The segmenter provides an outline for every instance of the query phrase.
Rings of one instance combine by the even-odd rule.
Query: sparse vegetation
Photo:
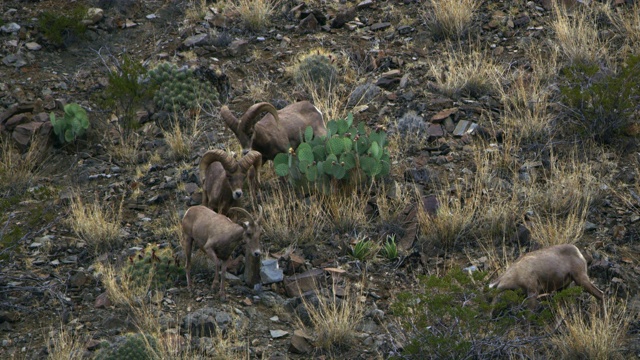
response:
[[[381,251],[382,255],[387,259],[392,261],[398,258],[399,255],[397,245],[395,241],[395,235],[391,236],[387,236],[386,240],[382,246]]]
[[[227,5],[229,10],[238,14],[245,28],[250,31],[259,31],[264,29],[269,26],[273,12],[274,12],[278,4],[278,0],[227,0],[229,1]]]
[[[427,27],[434,38],[438,40],[445,39],[451,39],[455,40],[464,37],[472,24],[474,14],[479,5],[478,0],[431,0],[424,3],[423,16]]]
[[[71,213],[68,221],[73,231],[91,247],[96,254],[109,250],[120,244],[121,226],[120,228],[121,210],[121,204],[116,207],[105,206],[98,201],[93,201],[88,203],[79,195],[75,195],[70,204],[70,209]]]
[[[38,17],[38,29],[49,42],[56,46],[65,46],[83,37],[87,27],[80,21],[87,15],[87,7],[78,4],[72,8],[58,12],[44,11]]]
[[[380,250],[380,246],[370,239],[366,238],[359,237],[354,239],[350,247],[350,255],[354,258],[361,261],[365,261],[373,259]]]

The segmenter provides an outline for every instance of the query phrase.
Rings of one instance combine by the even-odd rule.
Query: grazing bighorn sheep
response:
[[[496,288],[500,290],[512,290],[521,289],[526,292],[529,308],[535,309],[538,295],[565,288],[573,281],[595,297],[599,302],[605,316],[604,294],[591,283],[587,274],[587,262],[577,247],[569,244],[563,244],[549,247],[527,253],[515,261],[505,272],[489,285],[490,288]]]
[[[236,247],[242,243],[246,244],[247,252],[258,258],[261,254],[259,241],[262,228],[260,224],[262,216],[262,207],[259,207],[259,215],[255,220],[245,209],[235,207],[228,210],[232,212],[239,212],[248,218],[248,222],[244,222],[240,225],[223,215],[219,214],[204,206],[192,206],[187,210],[182,220],[182,228],[185,235],[182,244],[186,257],[186,263],[185,267],[188,287],[191,288],[191,279],[190,272],[192,247],[193,243],[215,261],[215,272],[212,290],[218,281],[218,275],[221,274],[219,294],[223,300],[225,296],[224,282],[226,271]],[[219,265],[222,260],[221,269]]]
[[[223,150],[217,149],[207,151],[203,156],[199,164],[199,169],[203,190],[203,195],[202,204],[221,214],[226,214],[229,209],[233,206],[237,206],[239,201],[243,194],[242,187],[246,178],[250,180],[250,186],[255,186],[259,181],[257,168],[259,170],[261,159],[261,154],[256,151],[250,151],[239,160],[237,161]]]
[[[280,110],[276,110],[272,104],[265,102],[254,104],[243,114],[239,120],[233,115],[226,105],[221,108],[220,113],[223,119],[239,140],[245,152],[252,149],[262,153],[263,163],[269,160],[273,160],[278,153],[287,153],[290,147],[297,148],[307,126],[312,126],[315,137],[327,135],[322,113],[312,104],[308,101],[300,101],[287,106]],[[263,112],[269,112],[259,120],[257,116]]]

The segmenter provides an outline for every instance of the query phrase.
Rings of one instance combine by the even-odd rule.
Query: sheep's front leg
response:
[[[595,286],[593,284],[588,277],[585,270],[585,273],[573,276],[575,283],[580,286],[592,295],[597,299],[600,305],[600,309],[606,318],[606,312],[604,300],[604,293],[599,289]]]
[[[228,266],[231,260],[231,258],[230,258],[225,261],[222,261],[221,275],[220,288],[220,299],[224,301],[225,299],[226,301],[226,296],[224,284],[225,280],[225,276],[227,269]]]
[[[537,297],[538,299],[538,292],[529,290],[528,292],[527,290],[527,298],[526,300],[528,308],[532,311],[533,311],[537,308],[538,302]]]
[[[208,256],[212,258],[214,261],[214,279],[212,285],[212,289],[215,289],[216,284],[218,283],[219,263],[220,262],[214,250],[210,248],[206,248],[205,252],[206,252]]]
[[[188,288],[191,288],[192,285],[190,273],[191,264],[192,248],[193,238],[191,237],[186,237],[183,244],[183,248],[185,252],[186,259],[185,268],[186,275]]]

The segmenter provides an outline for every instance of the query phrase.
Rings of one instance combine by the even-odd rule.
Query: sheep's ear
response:
[[[250,223],[247,221],[243,222],[242,221],[241,225],[245,230],[249,228]]]

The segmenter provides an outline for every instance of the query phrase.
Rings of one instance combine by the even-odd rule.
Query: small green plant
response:
[[[378,244],[371,240],[367,238],[358,239],[354,244],[350,246],[350,255],[357,260],[364,261],[372,259],[379,252],[380,248]]]
[[[42,13],[38,16],[38,28],[45,38],[56,46],[65,46],[70,40],[83,36],[86,30],[86,26],[81,22],[87,13],[87,9],[83,6],[78,5],[63,14],[46,11]]]
[[[86,112],[79,104],[72,103],[64,106],[64,117],[58,119],[53,112],[50,115],[50,120],[55,134],[58,136],[61,143],[70,143],[74,141],[85,133],[89,126],[89,120]]]
[[[395,241],[395,235],[388,235],[386,241],[383,245],[381,249],[381,252],[383,256],[387,259],[392,261],[398,258],[398,254],[399,256],[397,245]]]
[[[564,85],[560,87],[563,101],[571,111],[570,115],[580,134],[601,143],[607,143],[611,141],[613,136],[620,133],[630,122],[636,109],[636,105],[640,94],[640,85],[637,81],[640,77],[640,55],[632,55],[626,59],[618,73],[608,72],[597,65],[582,62],[570,66],[562,70],[565,81]]]
[[[218,100],[218,94],[215,90],[198,79],[193,70],[185,68],[178,68],[176,65],[164,62],[148,72],[149,77],[157,90],[154,94],[153,100],[157,108],[169,111],[176,111],[197,108],[201,102],[209,101],[216,104]]]
[[[175,256],[170,248],[159,249],[156,244],[150,244],[143,250],[137,254],[129,257],[128,263],[124,270],[124,274],[128,277],[128,280],[138,285],[145,283],[149,281],[149,276],[153,277],[151,281],[151,286],[159,288],[168,288],[173,286],[180,279],[184,278],[185,274],[184,268],[180,267],[179,259]]]
[[[316,89],[320,89],[327,91],[331,89],[335,86],[338,79],[338,69],[334,63],[335,62],[330,54],[326,55],[318,53],[304,57],[297,66],[294,72],[294,80],[299,84],[308,84],[313,85]]]
[[[142,360],[151,360],[157,358],[158,344],[156,339],[151,335],[140,333],[131,333],[118,337],[113,344],[105,344],[94,359],[101,360],[115,360],[119,359]]]
[[[357,127],[353,125],[353,115],[349,114],[346,119],[332,120],[327,123],[327,135],[323,137],[315,137],[310,126],[305,130],[302,142],[294,152],[291,148],[288,154],[282,153],[277,155],[274,160],[275,171],[278,176],[288,176],[292,184],[299,186],[317,186],[324,191],[331,191],[332,187],[339,182],[348,182],[357,183],[365,179],[371,180],[389,175],[390,169],[389,153],[386,147],[386,131],[369,131],[362,122]]]

